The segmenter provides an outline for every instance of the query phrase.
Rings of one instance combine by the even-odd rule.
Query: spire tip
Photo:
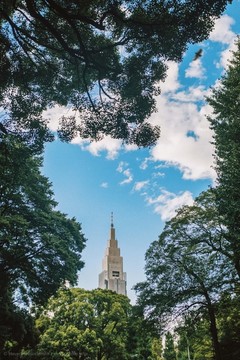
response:
[[[114,227],[113,222],[113,212],[111,212],[111,228],[113,228]]]

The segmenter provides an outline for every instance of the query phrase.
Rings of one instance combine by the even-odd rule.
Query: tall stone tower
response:
[[[111,216],[110,240],[108,240],[107,249],[106,247],[105,255],[102,262],[102,271],[99,275],[99,288],[112,290],[119,294],[127,295],[126,284],[126,274],[123,270],[123,259],[120,255],[120,250],[118,247],[118,242],[115,238],[115,229],[113,223],[113,215]]]

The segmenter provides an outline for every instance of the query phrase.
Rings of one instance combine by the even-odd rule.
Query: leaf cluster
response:
[[[239,139],[240,135],[239,116],[239,110],[240,100],[239,96],[240,86],[240,43],[239,38],[236,42],[236,50],[233,54],[233,58],[229,64],[225,74],[222,78],[218,88],[212,90],[212,93],[208,100],[213,109],[213,113],[209,118],[210,123],[214,133],[215,157],[215,168],[218,176],[217,198],[217,205],[220,213],[224,219],[224,223],[228,230],[228,240],[234,256],[235,267],[240,277],[240,240],[239,236],[240,230],[240,208],[239,181],[240,152]]]
[[[36,337],[31,315],[25,310],[32,304],[45,303],[50,296],[67,280],[74,285],[77,280],[77,271],[84,267],[80,256],[85,245],[85,239],[82,233],[80,224],[75,219],[71,219],[56,209],[57,204],[54,199],[50,181],[41,173],[42,163],[42,158],[40,154],[42,143],[38,143],[34,140],[29,144],[28,133],[25,138],[16,134],[3,133],[0,139],[0,171],[1,175],[0,190],[0,324],[0,358],[7,351],[18,353],[22,347],[36,342]]]
[[[42,160],[40,156],[34,156],[29,148],[13,136],[7,136],[1,144],[3,150],[0,155],[0,170],[1,174],[0,195],[0,225],[1,261],[0,265],[2,277],[1,286],[2,291],[9,287],[14,293],[17,289],[19,297],[26,300],[29,296],[33,302],[40,302],[46,299],[67,279],[73,284],[77,281],[76,272],[82,268],[81,253],[84,247],[85,243],[80,224],[74,219],[69,219],[59,211],[55,210],[57,204],[53,198],[53,193],[48,179],[40,173],[40,169],[42,165]]]
[[[191,1],[178,1],[146,0],[126,2],[121,0],[116,1],[76,0],[69,2],[65,0],[29,0],[9,1],[3,0],[0,6],[0,75],[1,79],[0,92],[1,103],[7,115],[6,125],[15,120],[26,129],[30,129],[32,120],[43,123],[41,116],[43,110],[56,104],[67,106],[75,110],[75,115],[65,118],[59,132],[61,139],[70,140],[76,135],[96,141],[107,135],[141,146],[151,146],[156,142],[160,134],[160,129],[146,122],[155,109],[155,97],[159,92],[158,83],[164,80],[166,73],[166,60],[180,61],[189,43],[195,43],[206,39],[214,24],[215,19],[221,15],[229,1],[225,0]]]
[[[129,299],[123,295],[119,295],[113,292],[99,289],[90,291],[74,288],[72,289],[63,289],[58,291],[57,295],[49,300],[47,307],[43,309],[38,316],[36,324],[41,334],[38,349],[39,353],[47,351],[52,359],[57,354],[59,354],[58,359],[115,359],[127,359],[126,347],[128,332],[128,320],[131,310]]]

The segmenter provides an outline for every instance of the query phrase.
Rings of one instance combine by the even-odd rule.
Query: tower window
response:
[[[115,277],[119,277],[119,271],[112,271],[112,276]]]

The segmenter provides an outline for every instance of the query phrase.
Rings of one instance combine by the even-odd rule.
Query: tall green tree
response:
[[[175,333],[177,340],[177,360],[212,360],[214,357],[211,339],[211,335],[209,329],[209,322],[208,317],[206,311],[199,314],[195,311],[192,311],[184,318],[179,326],[175,329]]]
[[[79,359],[83,360],[88,359],[117,359],[127,359],[126,347],[128,336],[128,319],[131,311],[131,307],[128,297],[110,291],[98,289],[90,291],[74,288],[59,291],[56,296],[51,298],[47,305],[38,317],[36,324],[40,332],[40,341],[37,348],[39,353],[49,353],[49,359]]]
[[[169,332],[166,333],[165,342],[165,346],[163,354],[163,359],[166,360],[177,360],[177,354],[175,349],[173,335]]]
[[[154,338],[151,343],[151,353],[152,351],[151,358],[153,360],[163,360],[163,351],[162,338]]]
[[[186,314],[192,309],[201,312],[207,312],[209,327],[216,359],[221,359],[221,355],[216,318],[216,304],[224,288],[233,293],[236,276],[233,265],[229,262],[229,258],[224,253],[224,237],[222,237],[222,229],[218,218],[212,218],[209,214],[214,211],[207,205],[207,213],[203,218],[204,210],[201,206],[205,203],[200,196],[201,202],[191,207],[183,207],[172,220],[166,223],[164,230],[160,236],[158,241],[153,242],[150,246],[146,254],[146,261],[145,270],[147,278],[146,282],[138,284],[135,287],[139,294],[138,300],[140,305],[144,307],[146,316],[155,318],[158,322],[159,318],[164,322],[169,322],[173,316],[178,316]],[[208,191],[205,195],[205,201],[209,196]],[[222,252],[218,251],[218,247],[222,248]]]
[[[12,336],[12,331],[14,324],[16,304],[21,305],[32,303],[43,303],[67,280],[73,285],[77,280],[77,271],[84,267],[80,256],[85,245],[85,239],[82,233],[80,224],[74,218],[70,219],[64,214],[56,210],[57,204],[53,197],[51,186],[47,178],[41,174],[42,158],[38,155],[34,155],[34,150],[17,137],[12,135],[4,135],[1,142],[0,163],[0,171],[1,175],[0,188],[0,305],[1,326],[6,336],[1,337],[0,346],[1,350],[8,338]]]
[[[212,93],[208,100],[213,109],[213,114],[209,118],[210,123],[214,133],[215,157],[215,168],[217,172],[217,178],[218,184],[216,193],[219,212],[224,217],[224,225],[228,228],[227,239],[230,248],[234,256],[234,264],[240,278],[240,195],[239,191],[240,167],[240,130],[239,107],[240,101],[239,97],[240,89],[240,41],[238,38],[237,45],[237,49],[233,54],[233,58],[230,62],[225,74],[222,78],[218,87],[212,90]]]
[[[153,330],[138,311],[136,307],[131,305],[129,300],[126,296],[118,294],[109,290],[98,289],[89,291],[82,289],[73,288],[69,289],[64,288],[58,291],[56,295],[50,298],[47,305],[39,309],[36,318],[36,326],[39,332],[39,342],[37,346],[33,351],[25,350],[25,354],[38,357],[47,353],[50,359],[55,359],[108,360],[153,359],[160,360],[159,352],[161,352],[161,343],[156,337]]]
[[[223,355],[224,360],[238,360],[240,356],[240,296],[238,290],[234,296],[226,292],[223,293],[217,307],[217,319],[219,326],[219,337],[221,346],[221,350]]]
[[[207,313],[201,313],[201,317],[196,311],[193,311],[184,318],[180,326],[178,326],[175,330],[177,341],[177,346],[178,360],[211,360],[213,357],[213,353],[211,343],[211,336],[209,330]],[[222,358],[225,360],[238,360],[240,352],[240,319],[239,294],[231,294],[223,291],[219,300],[215,305],[217,322],[219,331],[219,340]]]
[[[157,330],[153,323],[149,322],[144,316],[143,312],[141,308],[135,305],[136,306],[132,306],[130,316],[128,320],[128,329],[127,352],[130,358],[136,359],[157,360],[163,360],[160,358],[160,354],[162,351],[162,343],[159,338]]]
[[[23,127],[28,128],[33,118],[41,123],[41,114],[43,110],[57,104],[71,107],[77,114],[61,120],[60,136],[64,139],[70,139],[78,134],[83,138],[98,139],[106,134],[140,146],[152,145],[160,135],[159,127],[153,127],[145,121],[155,109],[154,95],[159,94],[158,82],[164,80],[166,72],[166,60],[180,61],[189,43],[196,43],[206,39],[214,24],[215,19],[221,15],[230,0],[185,1],[139,0],[132,1],[116,0],[107,1],[61,0],[2,0],[0,6],[0,100],[6,112],[4,126],[8,130],[11,123],[17,122]]]
[[[192,206],[184,206],[178,210],[177,216],[170,220],[170,225],[166,223],[165,230],[171,232],[171,240],[178,242],[178,239],[184,238],[195,244],[197,249],[198,247],[206,251],[210,251],[216,255],[218,255],[224,259],[224,268],[219,268],[223,277],[226,272],[228,272],[228,280],[237,286],[238,282],[235,269],[235,258],[234,251],[228,240],[228,229],[226,228],[224,215],[220,213],[218,206],[218,189],[213,189],[211,188],[206,191],[202,192],[195,200]]]

